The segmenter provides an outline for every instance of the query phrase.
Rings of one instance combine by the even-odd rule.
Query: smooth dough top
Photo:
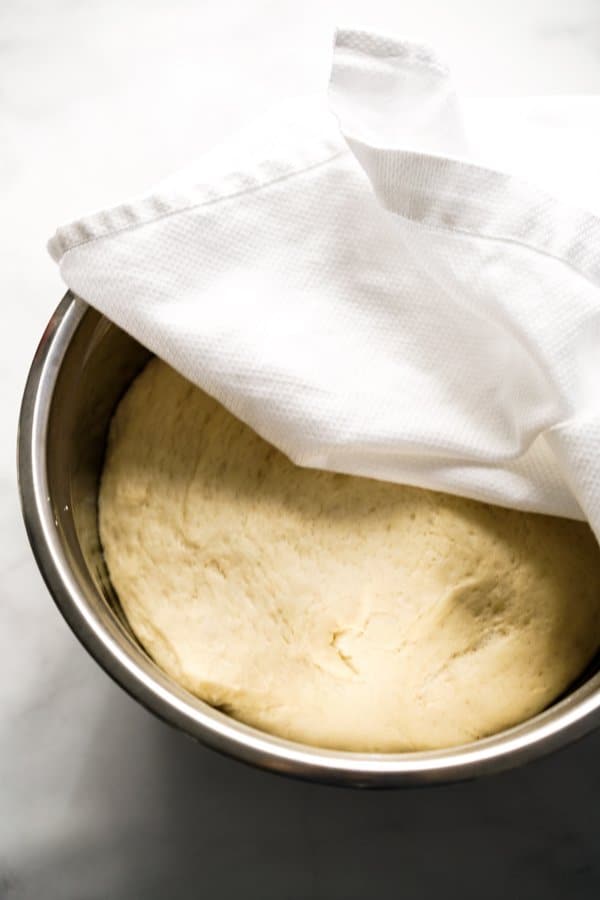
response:
[[[113,418],[100,493],[100,532],[109,572],[132,628],[155,661],[185,688],[240,720],[274,734],[325,747],[380,752],[444,747],[470,741],[524,720],[550,703],[579,675],[600,644],[600,551],[587,524],[509,510],[435,492],[297,467],[214,401],[158,360],[151,361],[126,394]]]

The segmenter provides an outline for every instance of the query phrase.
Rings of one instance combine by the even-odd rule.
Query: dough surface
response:
[[[217,403],[157,359],[150,362],[121,401],[112,423],[100,493],[100,532],[110,576],[132,628],[155,662],[189,691],[247,723],[278,735],[323,747],[382,752],[444,747],[470,741],[524,720],[550,704],[581,672],[600,644],[600,550],[586,524],[505,509],[447,495],[370,480],[298,468]]]

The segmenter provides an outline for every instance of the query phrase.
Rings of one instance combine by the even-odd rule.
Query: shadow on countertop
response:
[[[104,709],[90,738],[90,751],[72,783],[69,810],[70,830],[47,842],[25,878],[16,870],[0,877],[1,900],[171,900],[238,898],[249,900],[355,900],[397,898],[426,900],[430,898],[555,900],[559,898],[596,899],[600,892],[600,810],[595,802],[600,785],[600,732],[554,755],[514,771],[463,784],[410,790],[360,791],[309,784],[261,772],[207,750],[150,716],[112,685],[106,685]]]

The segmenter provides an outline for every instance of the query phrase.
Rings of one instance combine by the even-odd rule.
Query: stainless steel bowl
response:
[[[100,548],[97,524],[97,491],[108,425],[119,398],[150,355],[144,348],[69,292],[59,305],[44,334],[32,364],[23,399],[20,420],[18,454],[21,497],[24,517],[34,555],[52,596],[72,630],[101,666],[128,692],[160,717],[211,747],[270,770],[319,781],[360,786],[414,785],[463,779],[514,766],[567,743],[593,728],[600,719],[600,674],[596,663],[568,695],[544,712],[521,725],[490,738],[448,750],[394,754],[360,754],[319,749],[283,740],[243,725],[186,692],[162,672],[143,651],[130,630],[111,586]]]

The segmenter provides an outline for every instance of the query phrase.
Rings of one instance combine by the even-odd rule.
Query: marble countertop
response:
[[[467,784],[413,791],[365,793],[294,782],[256,771],[197,746],[149,715],[114,685],[85,653],[55,610],[30,554],[19,512],[14,458],[18,406],[31,355],[63,288],[44,246],[55,225],[139,191],[170,173],[272,103],[288,96],[322,89],[327,79],[333,24],[367,25],[431,42],[451,61],[459,90],[472,95],[600,93],[600,6],[596,0],[497,0],[417,0],[397,2],[234,0],[93,0],[89,2],[4,0],[0,9],[0,284],[9,322],[2,332],[0,392],[4,420],[0,435],[0,894],[1,900],[151,900],[205,897],[213,898],[421,898],[596,898],[600,890],[599,817],[595,791],[600,788],[600,732],[555,755],[513,772]]]

